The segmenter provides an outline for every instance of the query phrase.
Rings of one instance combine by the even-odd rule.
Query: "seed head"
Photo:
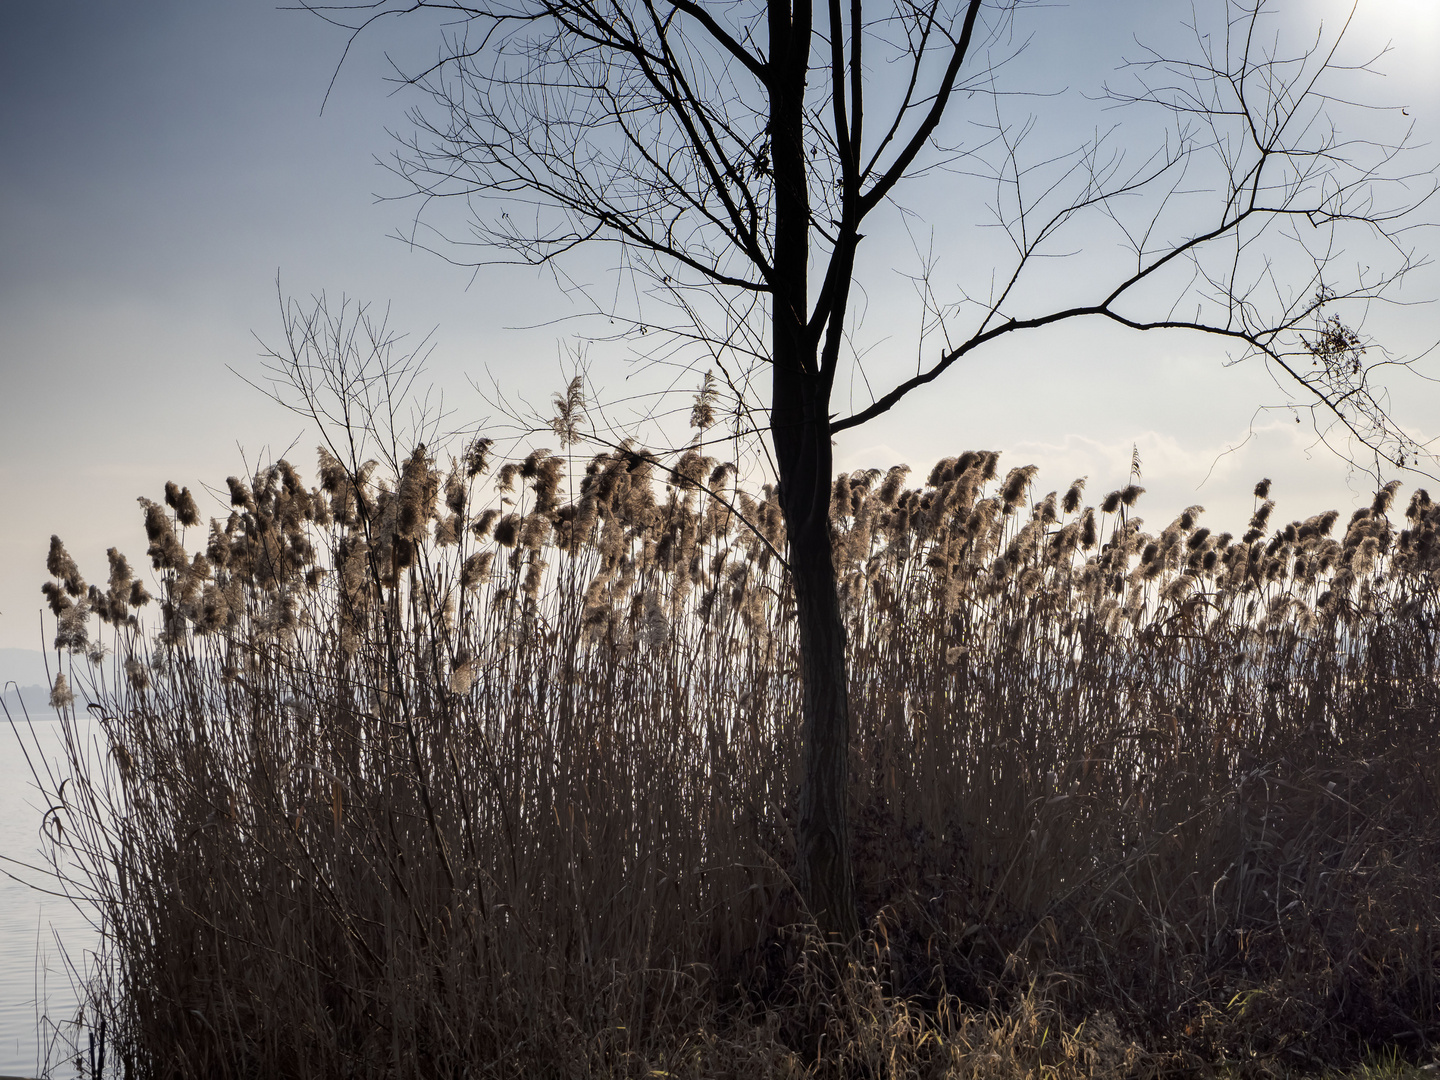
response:
[[[889,469],[877,494],[877,498],[880,503],[887,507],[894,505],[900,494],[905,478],[910,470],[910,466],[901,464],[894,466]]]
[[[443,515],[437,521],[435,527],[435,542],[437,546],[449,546],[457,543],[459,538],[459,515]]]
[[[496,542],[507,547],[513,547],[518,542],[520,521],[515,513],[510,513],[501,518],[496,525],[494,534]]]
[[[348,475],[344,467],[328,448],[322,445],[316,448],[322,489],[328,493],[333,494],[337,493],[348,480]]]
[[[189,563],[184,549],[175,535],[173,527],[164,507],[141,496],[139,500],[145,511],[145,529],[150,543],[146,553],[152,557],[152,564],[155,569],[176,570],[182,569]]]
[[[46,568],[52,576],[62,580],[65,590],[71,597],[78,597],[86,593],[86,585],[78,570],[78,566],[65,548],[58,536],[52,534]]]
[[[497,509],[488,509],[479,515],[471,525],[471,530],[477,540],[484,541],[502,514]]]
[[[398,502],[396,528],[397,536],[413,543],[423,542],[429,521],[435,516],[438,501],[440,484],[438,471],[434,468],[424,443],[418,445],[403,465],[396,493]]]
[[[534,551],[542,547],[549,538],[552,525],[551,518],[546,514],[538,511],[527,515],[524,519],[521,531],[520,543],[524,548]]]
[[[138,659],[130,656],[124,663],[124,670],[127,678],[132,688],[138,691],[142,691],[149,685],[150,679],[148,667]]]
[[[475,588],[488,581],[490,569],[494,556],[494,551],[476,552],[469,556],[462,565],[460,580],[462,587],[469,589]]]
[[[230,493],[231,503],[233,507],[246,509],[253,512],[257,509],[252,492],[239,478],[232,476],[227,478],[227,484]]]
[[[73,704],[74,696],[63,672],[56,674],[49,700],[50,707],[57,710],[66,708]]]
[[[445,504],[453,515],[463,515],[467,498],[467,489],[466,480],[461,471],[458,463],[453,463],[447,475],[444,492]]]
[[[468,694],[476,680],[479,670],[479,663],[472,659],[457,664],[451,672],[448,681],[450,691],[461,696]]]
[[[547,513],[555,509],[559,504],[559,487],[564,475],[565,458],[550,454],[547,450],[540,450],[526,459],[527,463],[534,458],[533,482],[532,486],[537,495],[535,509],[542,513]]]
[[[1250,522],[1250,531],[1260,530],[1263,534],[1275,505],[1274,501],[1267,499],[1254,513]]]
[[[959,459],[955,457],[947,457],[938,461],[931,471],[927,479],[927,484],[932,487],[938,487],[953,480],[962,471],[959,467]]]
[[[1027,488],[1038,471],[1038,467],[1033,464],[1013,469],[1008,473],[1001,492],[1001,497],[1007,511],[1021,501]]]
[[[1394,496],[1400,485],[1399,480],[1391,480],[1375,494],[1371,508],[1372,514],[1379,516],[1387,513],[1393,502]]]
[[[557,414],[550,420],[550,426],[559,439],[562,448],[569,447],[579,440],[581,428],[586,421],[583,376],[577,373],[569,382],[564,394],[556,393],[552,398],[552,404]]]
[[[682,491],[688,491],[696,489],[709,470],[705,458],[693,449],[682,454],[673,471],[674,484]]]
[[[520,465],[514,462],[510,462],[503,465],[497,474],[495,485],[497,491],[508,492],[513,491],[515,478],[520,474]]]
[[[182,526],[188,527],[198,525],[200,521],[198,509],[188,488],[180,488],[173,482],[167,481],[165,485],[165,504],[175,511],[177,519]]]
[[[548,564],[540,558],[538,550],[531,549],[527,561],[527,570],[522,586],[523,593],[530,601],[534,601],[538,596],[543,579],[543,573]]]
[[[715,424],[715,406],[718,402],[719,396],[718,385],[711,370],[706,371],[700,390],[695,396],[690,416],[690,426],[703,433]]]
[[[1407,519],[1417,522],[1424,518],[1433,504],[1427,490],[1422,488],[1415,490],[1406,512]]]
[[[53,613],[58,617],[67,609],[72,606],[72,602],[61,585],[54,582],[46,582],[41,585],[42,590]]]
[[[465,478],[469,480],[485,472],[488,467],[488,457],[494,441],[488,438],[476,437],[468,445],[463,456]]]

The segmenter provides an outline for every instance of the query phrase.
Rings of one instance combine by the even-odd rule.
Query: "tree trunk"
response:
[[[785,377],[777,366],[772,428],[780,475],[780,500],[787,527],[791,578],[796,598],[803,694],[802,731],[802,774],[796,835],[799,884],[804,899],[822,931],[847,943],[858,934],[847,811],[850,728],[845,630],[840,611],[829,521],[832,458],[828,420],[828,387],[825,379],[814,376]]]
[[[801,792],[796,834],[799,884],[803,898],[822,931],[847,943],[858,934],[847,818],[849,727],[845,634],[839,606],[829,522],[832,463],[829,409],[832,370],[821,366],[816,340],[808,326],[810,238],[809,178],[804,141],[804,96],[812,42],[811,0],[770,0],[768,7],[771,59],[768,66],[769,124],[775,191],[774,264],[771,278],[773,379],[771,425],[780,485],[780,501],[787,528],[791,577],[797,603],[803,692]]]

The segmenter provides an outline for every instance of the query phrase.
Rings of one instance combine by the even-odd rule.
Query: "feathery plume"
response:
[[[478,676],[480,666],[477,660],[473,659],[462,660],[457,655],[457,661],[448,678],[448,686],[452,693],[463,696],[468,694],[473,686]]]
[[[396,536],[412,543],[423,542],[429,521],[435,516],[440,488],[439,477],[425,446],[421,442],[403,464],[395,495],[397,502]]]
[[[1426,489],[1421,488],[1416,490],[1413,494],[1405,515],[1408,520],[1418,522],[1424,517],[1433,504],[1431,498]]]
[[[696,429],[702,434],[715,424],[715,407],[719,398],[718,386],[712,371],[706,370],[700,390],[695,396],[689,420],[690,427]]]
[[[495,524],[501,518],[501,512],[496,509],[487,509],[478,516],[471,525],[471,530],[478,541],[484,541],[491,531]]]
[[[458,544],[460,519],[458,513],[450,515],[443,515],[438,518],[435,525],[434,539],[435,545],[442,547]]]
[[[167,481],[164,488],[166,505],[175,511],[177,520],[183,526],[190,527],[200,524],[200,518],[198,509],[188,487],[181,488],[171,481]]]
[[[50,707],[57,710],[66,708],[72,705],[74,701],[74,695],[63,672],[56,674],[49,699]]]
[[[1008,474],[1002,487],[1001,498],[1007,511],[1021,501],[1025,492],[1039,468],[1033,464],[1012,469]]]
[[[471,554],[462,564],[460,580],[462,587],[469,589],[476,588],[488,580],[491,566],[494,556],[493,550]]]
[[[545,513],[535,512],[526,516],[523,521],[520,536],[520,545],[528,550],[536,551],[544,545],[550,536],[552,525],[551,519]],[[500,532],[497,527],[497,540]]]
[[[243,509],[253,512],[257,509],[251,490],[237,477],[229,476],[226,482],[229,490],[232,507]]]
[[[503,546],[514,547],[519,537],[520,520],[515,513],[509,513],[499,520],[495,527],[494,534],[495,541]]]
[[[954,479],[962,471],[959,466],[959,457],[947,457],[938,461],[932,469],[927,479],[927,485],[937,488]]]
[[[557,393],[552,396],[552,404],[557,414],[551,419],[550,426],[559,439],[563,450],[580,440],[580,429],[586,420],[583,376],[577,373],[569,382],[564,394]]]
[[[70,555],[57,535],[52,535],[46,565],[50,574],[62,581],[65,590],[71,597],[79,597],[87,592],[86,585],[79,571],[78,566]]]
[[[467,499],[467,489],[465,478],[461,472],[459,463],[453,463],[445,481],[444,496],[445,503],[452,515],[463,516]]]
[[[1256,510],[1252,516],[1250,523],[1250,530],[1263,532],[1266,527],[1275,505],[1273,500],[1266,499]]]
[[[521,468],[519,464],[514,462],[508,462],[500,468],[496,476],[495,487],[498,492],[512,492],[514,488],[514,482],[516,478],[520,474]]]
[[[877,493],[877,499],[881,505],[889,507],[894,505],[900,494],[905,478],[910,470],[910,466],[901,464],[891,467],[888,471]]]
[[[486,471],[488,467],[488,457],[494,441],[490,438],[476,437],[470,441],[465,450],[463,457],[463,462],[465,477],[467,481],[472,479]]]
[[[139,501],[145,511],[145,528],[149,544],[147,553],[152,559],[152,565],[155,569],[172,570],[182,570],[189,564],[185,551],[175,534],[171,521],[163,506],[141,496]]]
[[[526,464],[533,462],[533,470],[530,474],[533,479],[532,487],[536,494],[535,510],[541,513],[551,513],[559,504],[559,488],[564,475],[565,459],[557,455],[551,455],[548,450],[540,450],[526,458]],[[522,464],[522,474],[528,470]]]
[[[66,610],[72,606],[72,601],[65,591],[62,585],[52,582],[44,582],[41,587],[42,592],[45,596],[52,613],[58,617]]]
[[[317,448],[317,454],[321,484],[322,489],[333,496],[348,482],[348,474],[341,462],[333,455],[327,447],[322,445]],[[232,505],[233,503],[233,486],[232,488]]]
[[[1375,494],[1371,508],[1372,514],[1378,516],[1387,514],[1393,502],[1395,494],[1401,485],[1399,480],[1392,480],[1386,484]]]

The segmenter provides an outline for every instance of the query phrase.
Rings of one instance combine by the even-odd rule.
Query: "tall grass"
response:
[[[229,483],[231,513],[204,530],[188,490],[144,506],[159,615],[136,618],[148,595],[117,551],[108,588],[88,587],[57,539],[47,589],[72,669],[66,716],[88,707],[109,740],[98,768],[77,747],[58,843],[103,916],[108,974],[89,989],[120,1068],[144,1076],[1120,1076],[1234,1061],[1261,1072],[1357,1057],[1379,1044],[1418,1054],[1438,1037],[1437,582],[1439,510],[1418,491],[1396,531],[1393,484],[1346,524],[1333,513],[1279,525],[1262,484],[1254,519],[1238,538],[1203,528],[1197,507],[1152,534],[1135,514],[1135,486],[1082,506],[1081,488],[1039,496],[1033,468],[999,474],[993,452],[942,460],[918,488],[898,469],[837,477],[831,504],[850,645],[856,870],[868,935],[855,952],[837,952],[811,939],[789,875],[798,742],[799,659],[776,492],[744,489],[731,469],[693,449],[666,460],[630,445],[580,464],[540,450],[491,474],[481,439],[442,462],[421,445],[391,470],[321,450],[315,487],[284,461]]]

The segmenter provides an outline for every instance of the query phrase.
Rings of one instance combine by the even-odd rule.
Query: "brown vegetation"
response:
[[[1138,487],[1083,505],[1080,486],[1038,497],[1033,468],[998,474],[992,452],[942,460],[916,489],[899,469],[837,477],[831,514],[851,661],[854,858],[867,935],[852,953],[815,943],[792,884],[799,680],[781,512],[773,488],[745,491],[731,469],[692,450],[668,460],[628,446],[577,467],[542,450],[498,470],[493,507],[483,439],[444,465],[419,446],[392,476],[321,453],[317,488],[284,461],[229,484],[232,513],[196,545],[188,490],[144,506],[161,613],[149,631],[133,613],[149,597],[113,549],[109,590],[87,586],[57,539],[50,561],[59,646],[78,654],[67,691],[102,719],[109,755],[63,794],[69,876],[100,904],[110,976],[91,987],[93,1009],[108,1017],[112,1058],[150,1076],[1135,1076],[1236,1066],[1276,1074],[1394,1046],[1417,1055],[1439,1038],[1440,848],[1436,582],[1440,509],[1417,491],[1397,532],[1393,484],[1345,523],[1332,513],[1281,525],[1262,484],[1253,521],[1239,538],[1202,527],[1198,506],[1152,534],[1134,514]],[[96,617],[108,623],[109,665],[90,635]]]

